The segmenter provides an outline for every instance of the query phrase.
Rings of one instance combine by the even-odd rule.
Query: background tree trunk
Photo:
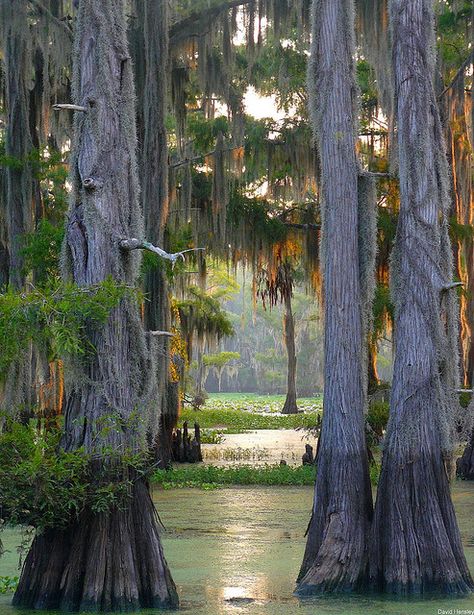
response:
[[[288,360],[287,385],[287,391],[286,398],[282,412],[284,414],[294,414],[298,412],[297,403],[296,380],[296,371],[297,361],[295,341],[295,333],[294,318],[292,308],[291,294],[289,292],[285,297],[284,335],[286,349]]]
[[[370,562],[370,579],[378,590],[399,594],[414,594],[432,591],[463,593],[472,589],[472,581],[465,559],[451,499],[448,479],[443,457],[450,454],[452,443],[451,412],[455,405],[457,332],[455,291],[442,291],[444,285],[451,283],[453,274],[452,251],[448,234],[449,191],[448,170],[437,102],[433,86],[435,50],[433,0],[391,0],[390,12],[393,44],[393,69],[395,84],[395,109],[397,125],[401,203],[397,233],[392,262],[392,291],[395,307],[395,357],[390,418],[387,433],[375,512]]]
[[[5,75],[7,118],[5,137],[5,154],[12,158],[6,169],[6,218],[8,233],[9,259],[9,282],[16,289],[22,288],[25,282],[21,241],[24,234],[31,231],[33,227],[33,184],[31,163],[28,159],[33,147],[30,134],[29,113],[30,94],[27,83],[30,69],[30,62],[27,21],[27,2],[23,0],[13,3],[2,0],[0,16],[2,20],[5,64]]]
[[[164,1],[144,0],[139,10],[143,17],[143,33],[145,57],[145,83],[142,114],[144,139],[142,153],[142,199],[145,218],[145,233],[149,241],[157,245],[164,245],[164,230],[168,214],[168,153],[166,123],[165,125],[168,97],[167,86],[169,62],[168,3]],[[169,374],[170,341],[168,337],[163,336],[158,339],[156,361],[160,400],[155,414],[158,424],[155,454],[162,467],[167,467],[171,461],[170,452],[172,443],[170,439],[178,417],[178,409],[176,395],[168,395],[172,385]],[[169,292],[165,266],[159,266],[150,269],[145,276],[145,290],[147,297],[145,304],[145,327],[150,330],[170,330],[171,320]]]
[[[107,481],[130,481],[127,504],[98,513],[88,509],[65,530],[52,529],[35,538],[25,563],[14,599],[14,605],[30,608],[70,610],[131,610],[177,606],[178,598],[161,547],[155,511],[146,482],[120,461],[122,456],[146,451],[147,416],[156,406],[158,394],[153,336],[146,336],[135,299],[126,296],[113,311],[105,324],[86,331],[95,353],[86,360],[69,366],[73,386],[68,389],[62,446],[69,452],[81,447],[93,457],[92,476],[107,472]],[[73,102],[86,108],[85,113],[76,113],[74,146],[71,161],[72,192],[64,248],[64,273],[66,278],[85,288],[111,277],[118,283],[135,286],[141,255],[120,250],[120,239],[143,236],[143,225],[139,202],[135,153],[136,143],[133,75],[127,47],[124,0],[81,0],[76,26],[73,80]]]
[[[356,92],[354,65],[354,9],[352,0],[315,0],[313,4],[313,37],[308,76],[310,108],[321,160],[323,224],[325,339],[325,363],[324,408],[313,511],[303,563],[299,574],[297,591],[300,595],[330,591],[347,591],[358,587],[364,579],[366,570],[367,538],[372,510],[372,503],[364,427],[364,406],[365,396],[362,370],[366,363],[363,356],[367,351],[363,338],[361,295],[359,274],[358,207],[358,166],[355,150],[356,118]]]

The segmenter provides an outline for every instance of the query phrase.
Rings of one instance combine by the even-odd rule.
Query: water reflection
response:
[[[155,501],[166,530],[163,536],[166,555],[178,587],[184,612],[196,615],[361,615],[436,615],[439,609],[474,609],[474,599],[397,602],[371,597],[316,599],[300,602],[292,596],[295,578],[302,559],[305,541],[304,536],[311,509],[313,490],[309,487],[243,487],[206,492],[195,490],[160,491],[155,493]],[[472,514],[474,499],[474,485],[470,483],[456,483],[454,487],[454,500],[470,567],[474,572],[474,518]],[[15,574],[15,546],[18,542],[18,534],[6,531],[4,540],[11,553],[0,560],[0,576]],[[8,605],[9,597],[0,595],[0,615],[12,615],[16,612]]]

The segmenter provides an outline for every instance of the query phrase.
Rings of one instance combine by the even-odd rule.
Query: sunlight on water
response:
[[[438,609],[452,610],[474,609],[474,597],[460,600],[392,601],[369,597],[317,599],[301,602],[292,596],[295,578],[302,559],[305,541],[304,536],[311,508],[313,489],[306,487],[243,487],[206,492],[197,490],[157,491],[155,499],[162,520],[166,528],[164,539],[165,552],[179,591],[183,611],[196,615],[438,615]],[[454,500],[470,567],[474,572],[474,484],[456,483],[454,489]],[[0,561],[0,576],[16,574],[17,555],[14,550],[18,540],[18,533],[4,531],[4,542],[9,551]],[[0,615],[13,615],[16,611],[8,605],[12,596],[0,596]]]

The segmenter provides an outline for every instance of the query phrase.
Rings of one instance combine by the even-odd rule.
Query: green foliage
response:
[[[363,110],[368,109],[372,109],[376,107],[378,101],[378,97],[373,69],[366,60],[359,60],[356,67],[357,75],[357,82],[360,90],[361,98],[361,106]]]
[[[13,593],[16,589],[19,581],[19,577],[17,576],[12,577],[8,576],[0,576],[0,594]]]
[[[187,119],[187,130],[197,153],[206,154],[214,150],[215,142],[220,133],[227,139],[230,135],[230,128],[228,119],[224,116],[220,116],[208,120],[202,114],[194,113]]]
[[[231,400],[220,399],[216,397],[207,401],[203,409],[198,411],[185,407],[182,411],[180,417],[180,423],[186,421],[190,424],[198,422],[202,428],[213,428],[225,433],[240,433],[246,430],[314,428],[318,423],[318,417],[322,409],[322,399],[317,399],[298,402],[300,408],[307,412],[294,415],[279,415],[283,404],[282,398],[271,398],[267,401],[262,397],[260,402],[256,402],[255,398]]]
[[[469,405],[471,401],[472,397],[472,393],[467,392],[463,392],[459,394],[459,402],[462,408],[467,408]]]
[[[271,212],[274,207],[266,200],[259,198],[252,198],[244,195],[234,190],[229,201],[227,214],[229,224],[238,228],[240,223],[244,220],[255,237],[259,239],[267,245],[271,243],[276,243],[284,240],[287,234],[287,228],[283,222],[276,217],[272,217]]]
[[[387,426],[389,415],[389,404],[386,402],[374,402],[370,404],[369,410],[367,416],[367,421],[375,433],[380,437],[382,436],[383,430],[385,430]]]
[[[86,484],[88,480],[88,459],[80,452],[72,454],[56,452],[59,437],[56,433],[42,436],[35,433],[31,428],[13,423],[0,438],[0,500],[2,504],[2,516],[10,525],[29,525],[40,529],[67,524],[72,515],[79,513],[86,501]]]
[[[394,314],[394,307],[392,301],[389,287],[382,283],[377,283],[375,291],[373,305],[373,326],[372,337],[375,342],[384,332],[387,328],[387,324],[393,322]]]
[[[12,422],[7,424],[7,429],[0,437],[0,488],[1,516],[8,525],[18,525],[31,526],[40,531],[50,527],[65,527],[86,509],[96,513],[105,513],[111,509],[127,505],[131,492],[131,477],[146,473],[147,458],[124,454],[119,459],[112,450],[108,452],[108,463],[98,463],[81,449],[73,452],[65,452],[59,447],[60,432],[39,433],[32,427]]]
[[[25,348],[29,342],[33,341],[53,358],[76,354],[84,355],[93,350],[87,338],[86,327],[106,322],[112,309],[118,305],[126,296],[135,297],[136,291],[123,285],[118,285],[110,278],[98,285],[87,287],[79,287],[75,285],[58,282],[52,283],[45,288],[34,288],[29,292],[17,292],[10,290],[0,296],[0,344],[2,351],[0,358],[0,376],[5,373],[11,363],[21,350]]]
[[[162,486],[166,489],[174,488],[193,487],[207,489],[230,485],[313,485],[315,480],[316,472],[315,466],[302,466],[294,467],[286,465],[268,465],[257,467],[247,465],[226,467],[211,466],[195,466],[165,470],[157,470],[152,477],[153,482]]]
[[[38,183],[41,199],[42,218],[37,221],[37,226],[34,232],[26,234],[23,238],[24,275],[34,272],[35,284],[44,285],[50,280],[59,278],[59,258],[64,232],[64,218],[68,202],[68,194],[66,188],[66,182],[68,171],[65,161],[66,154],[47,148],[32,150],[24,161],[4,154],[3,144],[0,144],[0,167],[8,167],[20,170],[27,164],[31,167],[33,176]]]
[[[224,434],[221,431],[213,429],[206,429],[201,431],[201,444],[219,444],[223,442],[225,438]]]
[[[240,353],[228,351],[224,351],[219,353],[206,355],[202,358],[205,366],[210,367],[222,368],[229,364],[232,360],[233,361],[240,359]]]
[[[454,215],[450,219],[450,235],[452,241],[462,241],[472,239],[474,236],[474,227],[469,224],[461,224]]]
[[[369,472],[371,484],[375,486],[378,485],[379,479],[380,478],[381,466],[380,464],[375,462],[376,463],[371,463],[369,468]]]
[[[190,298],[181,301],[176,300],[175,305],[178,310],[181,327],[183,336],[189,340],[196,333],[200,340],[210,336],[214,336],[219,339],[225,336],[232,336],[234,331],[233,327],[225,311],[220,305],[219,300],[197,287],[189,287],[188,292]]]
[[[258,57],[252,62],[251,73],[251,82],[260,94],[268,96],[272,95],[276,96],[278,107],[288,113],[293,109],[297,109],[295,115],[306,117],[307,113],[306,94],[307,52],[307,42],[298,38],[295,30],[293,40],[286,39],[283,45],[279,40],[269,39],[260,51]],[[246,68],[244,61],[241,67]]]
[[[22,252],[24,259],[24,273],[27,274],[31,271],[35,271],[35,279],[38,285],[46,285],[50,280],[59,279],[59,263],[61,248],[64,236],[64,226],[56,226],[46,219],[40,221],[36,230],[34,233],[28,234],[24,237],[24,245]]]
[[[440,10],[438,17],[438,45],[444,68],[453,71],[457,69],[466,58],[470,51],[469,44],[470,37],[466,35],[469,19],[472,18],[472,0],[448,0],[447,2],[439,3]]]

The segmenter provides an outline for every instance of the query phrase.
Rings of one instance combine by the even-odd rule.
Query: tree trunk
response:
[[[452,282],[452,251],[448,234],[449,189],[448,170],[436,97],[433,86],[435,49],[433,0],[392,0],[390,14],[393,44],[393,63],[401,201],[397,233],[392,260],[392,291],[395,308],[394,344],[395,356],[390,418],[387,433],[373,526],[370,560],[370,579],[377,590],[403,595],[439,591],[446,593],[464,593],[472,590],[472,581],[464,555],[451,498],[444,457],[450,454],[452,445],[451,411],[455,402],[457,330],[454,314],[457,307],[453,290],[443,291],[443,287]]]
[[[111,481],[130,481],[127,503],[102,513],[86,510],[64,530],[53,528],[35,538],[25,563],[13,603],[19,607],[71,610],[135,610],[141,607],[176,607],[179,601],[162,551],[156,515],[147,484],[121,461],[121,456],[145,453],[148,422],[140,419],[155,409],[160,392],[157,387],[152,336],[146,336],[135,298],[124,297],[103,325],[88,328],[86,333],[94,353],[85,360],[78,359],[68,366],[75,387],[68,390],[62,446],[69,452],[82,448],[93,457],[92,476],[107,471]],[[71,159],[72,190],[64,249],[64,276],[84,288],[110,278],[133,288],[139,271],[140,256],[120,249],[120,239],[143,236],[142,217],[139,204],[135,153],[136,145],[133,76],[127,47],[125,0],[81,0],[76,26],[73,79],[74,103],[85,108],[85,112],[76,113],[74,146]]]
[[[29,121],[29,102],[28,77],[31,66],[28,38],[28,29],[24,27],[27,22],[27,2],[23,0],[13,3],[2,0],[0,16],[3,29],[7,118],[5,137],[5,154],[13,159],[6,167],[6,219],[8,234],[9,256],[9,282],[16,289],[23,288],[25,282],[22,251],[22,236],[33,229],[33,218],[32,203],[33,191],[32,168],[28,158],[32,150]]]
[[[359,263],[358,218],[358,166],[355,147],[356,119],[356,91],[354,64],[354,9],[352,0],[315,0],[313,6],[313,38],[308,77],[310,108],[321,160],[324,260],[323,280],[325,320],[325,372],[323,421],[313,511],[303,563],[299,574],[297,591],[300,595],[354,590],[364,581],[367,561],[367,538],[372,510],[372,502],[364,428],[364,400],[363,353],[367,353],[363,333]]]
[[[204,363],[204,359],[203,342],[200,340],[198,340],[197,349],[197,365],[196,388],[196,397],[201,398],[204,394],[205,388],[206,372]]]
[[[377,365],[377,349],[376,344],[369,342],[368,347],[368,393],[373,394],[377,389],[380,383],[380,379],[378,374]]]
[[[463,453],[462,457],[458,460],[457,465],[457,475],[461,478],[465,480],[474,480],[474,432],[473,430],[470,440]]]
[[[284,337],[288,360],[287,385],[287,391],[285,403],[281,413],[286,414],[296,414],[298,411],[297,404],[296,381],[296,369],[297,361],[295,341],[295,333],[294,318],[292,310],[291,296],[288,293],[285,297]]]

